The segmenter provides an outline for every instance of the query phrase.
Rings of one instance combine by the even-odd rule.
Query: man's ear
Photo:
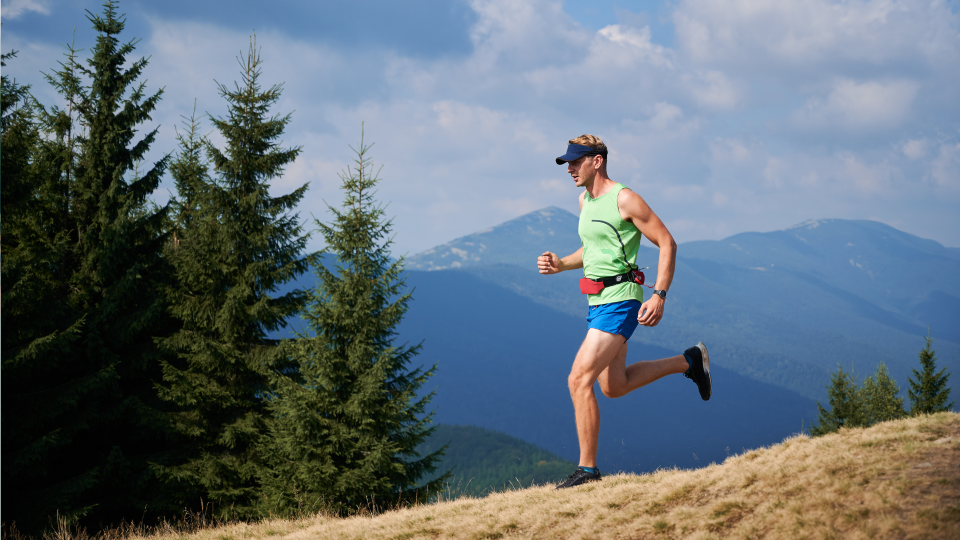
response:
[[[599,170],[602,167],[604,159],[602,155],[595,155],[594,158],[594,165],[595,169]]]

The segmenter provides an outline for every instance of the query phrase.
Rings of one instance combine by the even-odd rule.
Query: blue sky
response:
[[[271,188],[280,193],[310,181],[300,215],[327,219],[326,204],[341,202],[337,173],[348,164],[363,121],[383,178],[378,195],[395,219],[395,254],[413,253],[552,204],[576,212],[577,188],[553,158],[563,152],[567,139],[586,133],[597,134],[611,147],[609,173],[644,197],[681,242],[725,237],[743,231],[770,231],[817,218],[871,219],[960,248],[960,19],[956,2],[898,0],[706,0],[565,2],[546,0],[475,0],[210,2],[127,0],[118,5],[127,18],[126,38],[140,38],[136,54],[149,57],[148,89],[165,88],[163,101],[149,126],[161,126],[154,157],[175,149],[175,127],[197,99],[197,111],[220,117],[227,110],[214,81],[230,84],[240,77],[236,58],[255,29],[264,60],[263,83],[284,83],[285,93],[274,111],[294,115],[283,144],[304,146],[302,155]],[[2,5],[2,50],[20,50],[4,73],[32,86],[42,103],[57,102],[39,72],[52,71],[76,28],[76,47],[90,49],[95,38],[83,10],[101,11],[100,3],[51,0],[5,0]],[[173,187],[168,179],[155,196],[162,203]]]

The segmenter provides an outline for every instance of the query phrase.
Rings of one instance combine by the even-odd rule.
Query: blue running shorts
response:
[[[589,324],[588,328],[594,328],[608,333],[621,335],[627,340],[631,337],[638,325],[637,316],[642,303],[636,299],[590,306],[586,319]]]

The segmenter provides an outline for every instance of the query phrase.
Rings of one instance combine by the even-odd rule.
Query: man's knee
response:
[[[591,390],[594,382],[589,376],[589,374],[581,373],[575,370],[571,372],[568,378],[568,387],[572,395],[582,393]]]
[[[621,397],[626,394],[625,387],[617,387],[606,384],[601,383],[600,385],[601,391],[605,397],[610,398],[617,398]]]

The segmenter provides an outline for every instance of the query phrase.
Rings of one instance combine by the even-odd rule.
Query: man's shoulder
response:
[[[621,184],[621,188],[618,194],[618,202],[635,201],[641,201],[642,197],[630,188],[627,186]]]
[[[620,190],[617,197],[617,205],[622,219],[626,222],[636,226],[634,220],[639,217],[645,202],[637,193],[633,191],[627,186],[623,186]]]

